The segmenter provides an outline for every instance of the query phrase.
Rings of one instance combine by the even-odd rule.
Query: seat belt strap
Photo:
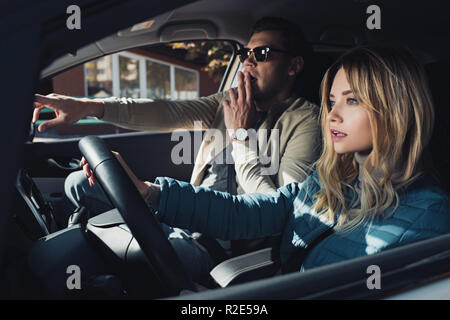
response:
[[[289,257],[286,263],[281,266],[281,270],[283,274],[299,271],[305,260],[309,252],[319,243],[330,235],[334,233],[334,225],[327,228],[316,237],[310,244],[305,247],[298,247]]]

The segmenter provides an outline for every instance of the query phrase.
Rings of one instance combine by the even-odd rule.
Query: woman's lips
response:
[[[336,142],[341,140],[347,136],[348,135],[338,130],[334,129],[330,129],[332,137],[332,140]]]

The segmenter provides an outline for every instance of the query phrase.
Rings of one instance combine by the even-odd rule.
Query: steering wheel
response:
[[[88,136],[83,138],[79,142],[79,148],[95,175],[102,188],[113,204],[118,210],[150,263],[155,274],[164,286],[165,294],[172,295],[177,295],[183,289],[187,289],[195,291],[193,283],[182,266],[181,262],[172,246],[164,233],[160,223],[155,216],[150,210],[132,181],[116,158],[108,148],[103,140],[95,136]]]

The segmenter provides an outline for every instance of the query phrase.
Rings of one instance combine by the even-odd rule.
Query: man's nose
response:
[[[254,55],[253,51],[252,53],[251,51],[250,54],[246,60],[244,62],[244,68],[247,65],[254,66],[256,65],[256,61]]]

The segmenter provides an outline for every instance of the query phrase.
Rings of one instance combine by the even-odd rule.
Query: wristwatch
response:
[[[231,137],[234,141],[235,140],[242,142],[246,141],[249,137],[248,131],[246,129],[242,128],[238,128],[232,133]]]

